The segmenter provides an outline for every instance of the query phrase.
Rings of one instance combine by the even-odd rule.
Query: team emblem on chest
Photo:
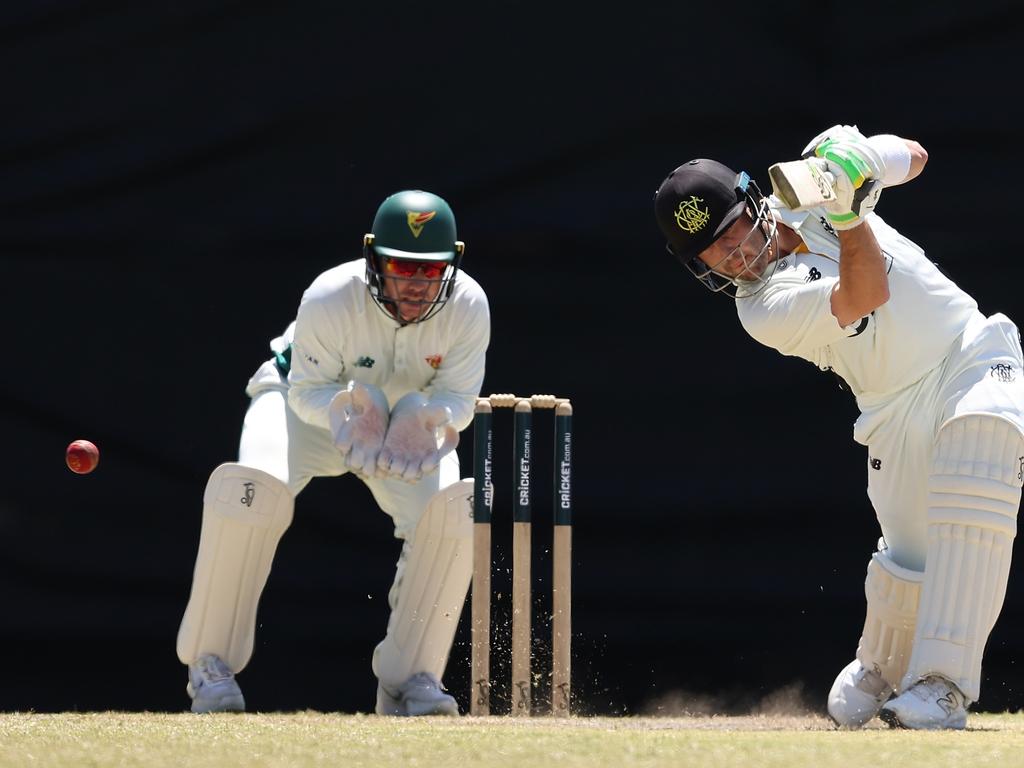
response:
[[[442,356],[439,354],[435,354],[426,357],[425,360],[430,366],[432,368],[436,370],[440,367],[442,360]]]

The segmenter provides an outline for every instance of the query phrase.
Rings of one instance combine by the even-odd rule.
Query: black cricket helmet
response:
[[[763,288],[770,276],[762,276],[750,281],[736,280],[718,272],[699,258],[699,254],[712,245],[744,212],[748,212],[753,223],[747,237],[759,230],[765,235],[765,242],[750,264],[770,256],[777,231],[777,223],[766,198],[746,172],[736,172],[719,162],[707,159],[694,159],[677,168],[662,182],[655,195],[655,213],[658,224],[667,241],[666,248],[709,290],[740,298],[753,295]]]

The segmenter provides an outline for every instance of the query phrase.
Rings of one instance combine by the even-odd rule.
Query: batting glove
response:
[[[867,142],[867,138],[860,132],[857,126],[839,125],[835,125],[820,133],[809,142],[804,148],[801,153],[801,158],[806,158],[816,156],[816,149],[822,144],[827,141]]]
[[[847,230],[860,225],[878,203],[883,187],[881,180],[885,174],[885,165],[882,156],[854,126],[836,125],[821,134],[805,147],[804,156],[817,159],[820,168],[833,176],[837,200],[826,206],[826,212],[834,230]]]
[[[823,206],[833,228],[838,231],[851,229],[863,223],[865,217],[875,209],[884,186],[877,179],[861,179],[860,185],[856,187],[842,166],[828,159],[819,158],[806,161],[818,164],[819,168],[832,176],[834,189],[836,193],[836,200]]]

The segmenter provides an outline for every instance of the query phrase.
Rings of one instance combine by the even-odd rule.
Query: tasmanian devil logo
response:
[[[423,212],[407,211],[407,223],[415,239],[419,237],[425,224],[431,220],[436,216],[436,211]]]
[[[248,481],[243,483],[244,491],[244,495],[239,501],[246,506],[251,508],[255,495],[255,486],[253,482]]]
[[[429,366],[435,370],[439,368],[442,362],[442,356],[439,354],[435,354],[426,357],[425,359]]]

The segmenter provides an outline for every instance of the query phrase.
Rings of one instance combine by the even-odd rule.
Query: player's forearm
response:
[[[832,312],[842,327],[850,325],[886,303],[889,298],[888,279],[884,257],[867,221],[858,226],[838,233],[840,244],[840,271],[839,281],[831,297]]]
[[[288,402],[290,407],[301,420],[309,424],[326,429],[329,429],[329,407],[332,400],[344,387],[334,384],[323,386],[312,386],[307,383],[299,385],[293,384],[289,387],[288,396]]]

